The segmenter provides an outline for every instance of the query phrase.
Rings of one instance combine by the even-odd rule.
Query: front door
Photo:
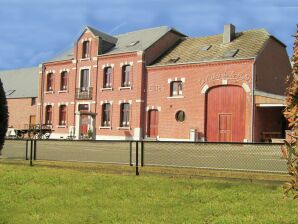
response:
[[[150,137],[154,138],[158,136],[158,110],[149,110],[148,117],[148,137]]]
[[[87,137],[88,135],[88,115],[81,115],[81,122],[80,129],[81,137]]]
[[[219,114],[219,131],[218,129],[219,136],[218,138],[220,142],[228,142],[232,141],[232,114]]]
[[[36,116],[34,115],[30,115],[29,126],[29,128],[33,128],[35,126],[36,122]]]

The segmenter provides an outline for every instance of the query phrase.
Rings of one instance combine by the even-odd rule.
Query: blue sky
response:
[[[296,31],[296,25],[298,21],[298,0],[180,0],[111,0],[107,1],[97,0],[0,0],[0,70],[34,66],[70,48],[85,26],[90,25],[102,31],[113,34],[117,34],[140,29],[165,25],[173,27],[189,36],[195,37],[222,33],[224,24],[231,23],[235,25],[237,31],[259,28],[265,28],[273,35],[286,44],[289,55],[292,55],[293,37]]]

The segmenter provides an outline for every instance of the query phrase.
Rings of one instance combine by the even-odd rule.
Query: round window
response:
[[[176,121],[181,122],[183,122],[185,119],[185,112],[181,110],[177,112],[176,111],[175,119],[176,117]]]

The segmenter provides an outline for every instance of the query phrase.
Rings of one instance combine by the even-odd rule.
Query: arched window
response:
[[[173,96],[182,96],[182,90],[183,88],[182,81],[174,81],[172,82],[171,83],[171,91],[170,95]]]
[[[131,86],[131,67],[130,65],[126,65],[122,67],[122,87],[127,87]]]
[[[59,109],[59,125],[66,125],[66,105],[61,105]]]
[[[49,91],[53,91],[53,73],[48,73],[47,76],[47,81],[46,90]]]
[[[90,49],[90,42],[88,41],[84,41],[82,47],[82,58],[89,58],[89,55],[90,51],[89,53]]]
[[[103,83],[103,87],[106,88],[110,88],[112,85],[112,68],[110,67],[106,67],[104,70]]]
[[[68,73],[65,71],[64,70],[61,74],[60,86],[60,90],[63,90],[61,91],[66,90],[67,90],[67,79]]]
[[[128,103],[123,103],[121,104],[120,113],[120,127],[129,127],[130,119],[130,104]]]
[[[109,103],[105,103],[104,105],[103,103],[102,110],[102,126],[105,127],[109,127],[111,125],[110,122],[111,108],[111,104]]]
[[[52,125],[52,107],[51,105],[47,105],[45,111],[45,124],[48,125]]]

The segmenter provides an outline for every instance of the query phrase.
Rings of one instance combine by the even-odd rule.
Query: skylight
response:
[[[202,47],[199,49],[202,51],[207,51],[213,46],[211,45],[207,45]]]
[[[235,49],[237,50],[233,50],[227,51],[225,52],[223,57],[228,58],[234,57],[239,51],[239,49]]]
[[[137,45],[140,41],[134,41],[132,42],[128,45],[127,46],[129,47]]]
[[[172,58],[168,60],[168,63],[175,63],[181,58],[179,57],[175,57],[177,58]]]

